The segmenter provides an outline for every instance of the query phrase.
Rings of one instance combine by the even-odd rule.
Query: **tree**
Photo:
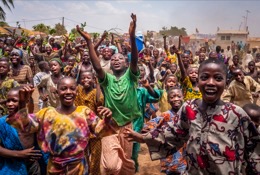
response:
[[[173,28],[172,25],[170,29],[167,29],[167,27],[163,27],[162,30],[159,31],[160,34],[170,36],[168,35],[173,36],[177,36],[181,35],[183,36],[187,36],[186,28],[182,27],[183,28],[179,28],[175,26]]]
[[[0,21],[0,27],[4,27],[7,26],[8,28],[9,24],[3,21]]]
[[[49,29],[50,31],[51,27],[46,25],[42,23],[36,25],[35,24],[32,28],[36,31],[42,32],[48,34],[49,34]]]
[[[6,7],[10,10],[11,10],[11,6],[14,8],[13,0],[2,0],[3,5]],[[6,14],[3,8],[3,7],[0,6],[0,20],[1,20],[5,21],[6,17]]]
[[[58,23],[57,25],[56,23],[54,29],[57,31],[53,34],[58,35],[63,35],[67,34],[67,30],[66,29],[62,24]]]

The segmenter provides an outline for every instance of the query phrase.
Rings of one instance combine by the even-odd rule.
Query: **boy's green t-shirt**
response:
[[[113,75],[106,73],[105,77],[103,81],[100,81],[100,84],[103,88],[105,96],[105,106],[111,109],[113,118],[117,123],[120,127],[128,123],[141,116],[142,116],[140,108],[138,104],[137,97],[137,90],[139,75],[139,73],[136,75],[132,73],[130,68],[128,68],[124,75],[118,79]]]

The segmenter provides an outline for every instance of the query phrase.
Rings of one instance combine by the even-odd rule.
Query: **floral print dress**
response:
[[[227,103],[224,105],[216,106],[213,108],[208,108],[206,112],[204,113],[198,110],[197,100],[191,100],[193,101],[188,101],[181,107],[173,122],[168,122],[168,127],[163,128],[163,130],[155,129],[145,135],[145,141],[149,148],[152,159],[159,159],[167,157],[172,149],[176,147],[178,149],[183,145],[183,141],[187,142],[186,151],[188,162],[188,173],[199,175],[205,174],[218,175],[223,174],[231,175],[242,174],[242,163],[246,162],[252,174],[260,174],[260,151],[259,147],[260,141],[260,135],[256,128],[242,108],[231,103]]]

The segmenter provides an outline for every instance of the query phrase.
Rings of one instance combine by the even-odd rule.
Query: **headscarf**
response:
[[[61,58],[52,58],[50,61],[50,62],[55,61],[63,68],[63,64],[61,60],[59,59]]]
[[[21,50],[17,49],[13,49],[11,52],[11,54],[18,53],[19,57],[22,58],[23,56],[23,52]]]

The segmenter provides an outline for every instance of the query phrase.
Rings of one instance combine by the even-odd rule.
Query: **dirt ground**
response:
[[[151,159],[148,150],[147,146],[145,144],[141,144],[141,148],[138,159],[140,167],[139,168],[139,172],[135,175],[162,175],[165,173],[160,173],[160,162],[159,160],[155,161],[151,161]]]

